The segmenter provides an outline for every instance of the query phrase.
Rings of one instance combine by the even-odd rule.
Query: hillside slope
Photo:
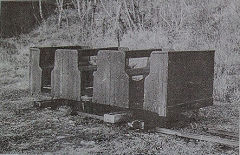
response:
[[[21,75],[16,75],[27,81],[28,77],[29,47],[34,46],[51,46],[74,45],[86,45],[94,47],[118,46],[118,38],[120,41],[120,45],[132,49],[159,48],[181,50],[207,50],[212,49],[216,50],[215,63],[215,75],[214,94],[216,100],[226,101],[230,102],[238,100],[240,95],[240,35],[240,3],[236,0],[218,0],[199,2],[194,0],[186,2],[184,1],[150,1],[144,0],[140,2],[135,0],[113,1],[108,0],[102,1],[83,1],[75,0],[65,4],[58,3],[58,8],[52,16],[42,22],[42,24],[30,33],[6,39],[0,39],[0,71],[12,69],[16,72],[21,72]],[[0,78],[6,80],[5,75],[1,75]],[[141,61],[133,63],[143,63]]]

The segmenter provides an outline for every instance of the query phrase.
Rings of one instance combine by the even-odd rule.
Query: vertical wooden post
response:
[[[80,101],[81,97],[81,73],[78,68],[78,51],[76,50],[58,49],[55,54],[55,61],[54,68],[51,74],[51,79],[52,79],[51,83],[52,87],[52,94],[53,98],[64,99],[75,100]]]
[[[53,98],[60,98],[61,94],[61,80],[62,68],[63,54],[64,56],[63,52],[59,51],[55,51],[54,66],[53,70],[51,72],[51,94]]]
[[[41,92],[42,70],[39,65],[40,63],[40,49],[34,48],[30,48],[30,65],[29,80],[30,90],[32,95],[35,94],[37,94]]]
[[[121,51],[100,51],[98,52],[97,63],[98,67],[96,72],[94,72],[93,96],[93,102],[95,102],[101,104],[106,104],[108,105],[126,108],[130,107],[129,106],[129,78],[125,71],[125,53]]]
[[[157,113],[160,116],[166,116],[167,96],[167,89],[168,69],[168,53],[160,52],[156,51],[151,54],[150,59],[150,74],[146,77],[144,85],[144,100],[143,109],[149,111]]]

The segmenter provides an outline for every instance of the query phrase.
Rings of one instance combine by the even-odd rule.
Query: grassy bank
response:
[[[73,29],[77,29],[77,25],[75,25],[70,29],[73,30],[74,37],[68,37],[64,28],[58,29],[58,31],[49,30],[45,31],[37,30],[33,31],[31,34],[23,35],[17,38],[0,39],[0,43],[4,46],[0,46],[0,60],[1,58],[0,66],[1,76],[0,74],[1,84],[8,83],[9,80],[17,81],[20,79],[26,83],[27,83],[28,79],[29,51],[29,47],[34,46],[51,46],[74,45],[87,45],[95,47],[99,47],[116,46],[117,42],[116,38],[112,37],[97,37],[91,41],[83,41],[76,39],[83,37],[77,34]],[[240,96],[240,64],[233,60],[239,57],[239,55],[233,55],[232,58],[227,58],[233,61],[227,61],[227,63],[215,62],[214,96],[215,100],[219,101],[228,102],[233,102],[239,100]],[[147,31],[143,31],[139,32],[130,32],[124,36],[121,42],[121,46],[125,47],[129,47],[131,49],[162,48],[167,49],[167,46],[164,46],[164,39],[158,37],[157,32]],[[186,48],[174,48],[181,50],[204,50],[199,48],[189,48],[191,49]],[[216,57],[221,57],[221,53],[225,53],[216,48]],[[145,63],[140,60],[139,61],[135,61],[132,63],[138,64]]]
[[[20,78],[24,81],[28,81],[29,47],[34,46],[51,46],[74,45],[85,45],[95,47],[118,46],[118,38],[120,41],[120,45],[132,49],[157,48],[180,50],[208,50],[213,49],[216,51],[215,58],[215,67],[214,96],[215,100],[226,102],[231,102],[239,100],[240,94],[240,52],[240,37],[239,20],[240,4],[235,0],[230,1],[218,0],[200,2],[193,0],[188,2],[182,1],[172,1],[174,2],[163,1],[159,2],[155,1],[130,1],[126,0],[122,1],[101,1],[101,3],[97,1],[82,1],[76,0],[68,3],[58,4],[56,11],[53,15],[43,21],[42,24],[30,33],[11,38],[0,39],[0,69],[1,73],[0,77],[3,84],[9,80],[4,73],[9,70],[10,78]],[[142,61],[133,62],[141,65]]]
[[[214,81],[214,105],[200,109],[199,117],[189,122],[180,122],[173,129],[190,133],[200,133],[205,134],[208,127],[235,133],[239,133],[239,112],[240,86],[240,37],[239,21],[240,3],[236,0],[219,0],[205,1],[193,0],[189,1],[177,0],[171,2],[167,1],[141,0],[123,0],[87,1],[73,0],[70,7],[66,7],[62,10],[60,6],[52,16],[47,19],[38,27],[30,33],[10,38],[0,39],[0,127],[0,153],[31,154],[51,153],[60,154],[167,154],[223,154],[235,155],[239,154],[239,149],[220,145],[216,143],[198,141],[160,134],[156,132],[142,132],[131,130],[125,125],[110,125],[101,121],[78,116],[68,115],[69,107],[64,106],[53,110],[46,108],[41,110],[33,108],[33,101],[50,99],[46,96],[31,96],[29,92],[29,48],[33,46],[44,46],[83,45],[97,47],[117,46],[119,37],[121,46],[133,49],[158,48],[181,50],[207,50],[212,49],[216,50]],[[144,61],[131,62],[138,65],[143,65]]]

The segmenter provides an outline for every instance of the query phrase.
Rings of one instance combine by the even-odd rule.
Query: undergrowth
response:
[[[96,29],[92,30],[89,32],[84,31],[82,27],[76,10],[72,9],[67,9],[65,13],[65,17],[62,22],[60,27],[57,22],[58,16],[56,13],[50,17],[41,25],[30,33],[10,38],[0,39],[0,77],[3,85],[7,83],[16,82],[16,76],[23,80],[28,80],[29,51],[29,48],[33,46],[45,46],[82,45],[96,47],[118,46],[118,41],[117,36],[114,30],[111,28],[103,34],[101,29],[102,27],[96,23]],[[172,32],[173,34],[163,29],[159,26],[155,26],[151,28],[144,28],[133,30],[128,30],[121,35],[120,42],[121,47],[127,47],[131,49],[137,49],[156,48],[180,50],[207,50],[212,49],[216,50],[215,59],[214,99],[216,100],[226,102],[232,102],[240,100],[240,55],[238,50],[240,41],[234,41],[237,43],[232,46],[225,43],[231,36],[231,35],[224,37],[219,44],[219,42],[213,42],[209,43],[206,39],[203,34],[199,36],[196,41],[196,36],[190,30],[186,29],[179,31]],[[11,74],[13,75],[6,76],[6,74]],[[14,71],[9,73],[8,70]],[[142,61],[137,62],[142,64]],[[235,32],[236,35],[239,32]]]

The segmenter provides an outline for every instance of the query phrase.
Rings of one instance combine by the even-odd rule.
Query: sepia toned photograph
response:
[[[239,140],[240,70],[240,0],[0,0],[0,154],[44,154],[75,155],[208,155],[239,155],[240,144]]]

